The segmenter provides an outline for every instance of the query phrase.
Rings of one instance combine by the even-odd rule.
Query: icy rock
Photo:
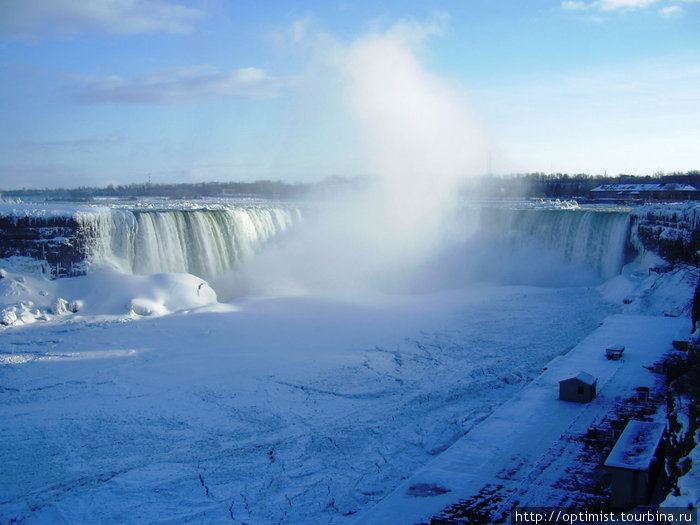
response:
[[[62,298],[58,298],[53,304],[51,308],[51,312],[56,315],[62,315],[68,313],[68,301]]]
[[[5,309],[0,312],[0,324],[6,326],[10,326],[18,322],[19,320],[14,307],[10,307]]]
[[[47,208],[43,206],[31,205],[20,210],[15,206],[7,207],[0,204],[0,228],[5,234],[0,240],[0,257],[5,258],[21,254],[42,262],[54,277],[69,275],[71,267],[85,258],[87,237],[79,234],[80,225],[74,217],[75,206],[64,206],[62,210]]]
[[[638,252],[642,253],[646,251],[654,252],[671,261],[680,261],[695,264],[697,252],[697,232],[700,227],[700,207],[695,203],[667,203],[641,206],[631,212],[630,235],[630,242]]]
[[[68,311],[73,312],[71,313],[76,313],[82,309],[84,305],[83,301],[78,300],[74,300],[74,301],[69,302],[67,306]]]

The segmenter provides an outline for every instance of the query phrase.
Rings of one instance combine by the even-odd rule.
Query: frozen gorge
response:
[[[34,232],[33,242],[21,245],[17,232],[1,258],[0,398],[2,405],[0,523],[380,523],[430,519],[431,497],[399,490],[403,483],[469,439],[477,441],[486,421],[540,378],[543,368],[590,339],[606,321],[631,337],[641,322],[662,342],[674,323],[688,319],[697,278],[691,265],[679,264],[662,274],[648,270],[666,263],[659,255],[690,258],[698,209],[691,205],[642,209],[583,207],[570,203],[505,203],[459,206],[435,229],[417,231],[405,257],[371,226],[344,238],[316,205],[253,201],[178,203],[160,201],[96,206],[1,203],[2,227]],[[488,436],[494,446],[511,446],[506,432]],[[549,425],[561,414],[528,418]],[[535,443],[519,448],[520,454],[539,453]],[[419,514],[402,513],[413,504]]]

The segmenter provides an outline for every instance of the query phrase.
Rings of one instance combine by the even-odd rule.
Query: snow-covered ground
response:
[[[0,465],[0,523],[350,523],[362,512],[368,523],[378,523],[367,510],[473,429],[475,433],[498,406],[523,390],[552,359],[573,349],[611,315],[621,312],[655,316],[686,315],[696,278],[684,271],[658,275],[630,265],[620,276],[599,287],[550,288],[472,284],[460,289],[419,294],[297,295],[241,298],[221,305],[203,280],[184,274],[133,276],[106,270],[73,279],[48,281],[15,264],[6,267],[0,280],[4,313],[11,319],[0,335]],[[666,333],[653,328],[673,321],[645,322],[657,338]],[[523,442],[519,453],[526,455],[532,449]]]
[[[362,515],[357,523],[414,523],[429,522],[431,517],[451,504],[476,495],[486,486],[498,484],[500,495],[497,515],[507,515],[512,509],[552,507],[566,508],[576,501],[576,497],[554,487],[576,463],[576,457],[571,457],[554,468],[547,468],[554,462],[550,452],[562,453],[561,442],[566,435],[585,435],[588,429],[602,422],[614,406],[615,401],[635,396],[637,387],[653,388],[656,378],[650,368],[673,348],[671,342],[683,319],[657,316],[618,315],[607,318],[604,324],[564,356],[551,361],[545,372],[501,406],[483,422],[448,450],[407,480],[389,497]],[[582,370],[597,378],[597,397],[590,403],[579,403],[559,400],[559,381],[577,376]],[[621,360],[607,360],[605,347],[624,342],[625,351]],[[595,509],[578,507],[578,511],[590,511]],[[658,417],[664,424],[664,413]]]

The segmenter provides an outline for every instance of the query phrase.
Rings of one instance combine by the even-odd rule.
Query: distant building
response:
[[[663,450],[661,446],[665,431],[665,424],[645,421],[630,420],[603,465],[611,471],[612,480],[611,509],[629,509],[639,505],[648,505],[655,483],[663,466]]]
[[[596,395],[597,378],[590,374],[585,372],[581,372],[574,377],[559,381],[559,399],[561,400],[578,402],[583,403],[589,403]]]
[[[700,199],[700,190],[691,185],[680,183],[642,183],[638,184],[604,184],[596,187],[591,190],[591,195],[594,200],[601,201],[635,201],[639,200],[643,201],[656,200],[695,200]]]

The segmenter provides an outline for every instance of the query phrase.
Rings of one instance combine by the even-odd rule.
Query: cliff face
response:
[[[84,274],[86,270],[85,258],[86,254],[83,236],[79,235],[80,225],[72,216],[39,217],[23,216],[9,216],[0,216],[0,258],[15,256],[25,256],[46,262],[47,271],[54,277],[63,277]]]
[[[696,202],[689,203],[645,205],[635,209],[631,213],[630,244],[639,252],[649,251],[656,253],[671,262],[680,262],[698,266],[700,262],[698,251],[700,250],[700,205]]]

